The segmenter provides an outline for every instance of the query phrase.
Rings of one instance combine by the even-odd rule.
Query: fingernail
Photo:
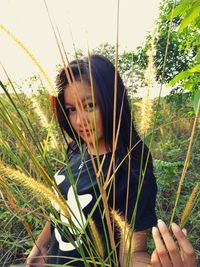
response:
[[[186,237],[187,235],[187,231],[184,227],[182,230],[182,232],[183,232]]]
[[[155,227],[152,227],[152,234],[154,234],[158,231],[157,227],[153,226]]]
[[[157,224],[158,222],[158,227],[165,227],[167,225],[160,219],[158,219]]]
[[[178,225],[177,224],[173,222],[171,225],[173,230],[177,232],[178,231],[180,230]]]

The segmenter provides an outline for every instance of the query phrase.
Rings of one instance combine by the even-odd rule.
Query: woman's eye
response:
[[[87,103],[86,108],[87,112],[88,110],[89,112],[94,110],[96,106],[96,103],[90,102],[88,103]]]
[[[68,107],[67,109],[66,107],[67,114],[72,114],[77,110],[73,107]]]

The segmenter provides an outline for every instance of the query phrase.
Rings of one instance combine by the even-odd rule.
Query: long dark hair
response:
[[[108,59],[100,55],[91,55],[90,58],[85,58],[82,60],[75,60],[70,63],[70,67],[68,66],[67,70],[71,79],[72,79],[72,75],[70,73],[70,68],[73,74],[75,80],[83,79],[86,82],[90,84],[90,73],[92,76],[92,80],[96,99],[97,97],[100,108],[102,114],[104,130],[104,138],[105,142],[112,151],[113,143],[113,124],[114,102],[114,89],[115,67]],[[116,112],[116,123],[119,122],[120,116],[120,111],[122,106],[121,120],[116,153],[120,161],[127,155],[130,144],[130,138],[131,140],[131,147],[135,146],[131,153],[131,158],[134,158],[138,162],[142,162],[143,169],[146,162],[148,153],[148,149],[147,147],[140,138],[133,124],[130,107],[128,100],[126,89],[120,76],[117,72],[117,89]],[[69,120],[66,119],[67,114],[65,109],[64,100],[64,91],[69,82],[67,78],[65,69],[63,67],[57,76],[56,81],[56,85],[59,92],[57,98],[53,98],[53,106],[60,126],[63,133],[65,132],[73,139],[77,138],[77,135],[72,130]],[[147,167],[152,167],[152,159],[149,153]],[[89,65],[89,63],[91,67],[91,74]],[[117,128],[117,123],[116,124],[116,130]]]

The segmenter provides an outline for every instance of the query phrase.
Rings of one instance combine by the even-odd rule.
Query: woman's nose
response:
[[[87,121],[86,116],[84,113],[84,111],[79,111],[81,112],[77,112],[76,115],[76,123],[78,126],[82,126],[86,124],[86,119]]]
[[[77,125],[81,125],[82,120],[80,112],[77,112],[76,115],[76,123]]]

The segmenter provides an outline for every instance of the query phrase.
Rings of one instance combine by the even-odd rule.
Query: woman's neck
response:
[[[106,146],[104,142],[98,142],[100,143],[96,146],[93,146],[93,144],[89,144],[87,145],[88,153],[91,155],[100,155],[108,153],[110,151]]]

